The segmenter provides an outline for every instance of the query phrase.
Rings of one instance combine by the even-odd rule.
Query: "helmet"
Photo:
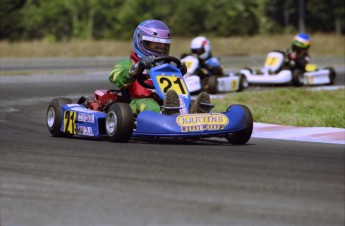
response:
[[[297,34],[294,38],[292,42],[292,48],[295,49],[307,49],[311,46],[310,45],[311,40],[308,34],[302,33],[298,33],[300,34]]]
[[[140,59],[146,56],[152,55],[157,57],[167,55],[169,54],[171,40],[170,35],[170,30],[166,24],[158,20],[145,20],[137,26],[134,32],[133,39],[133,45],[134,51]]]
[[[202,36],[198,36],[192,40],[190,48],[191,48],[191,52],[198,55],[201,59],[206,60],[210,55],[211,47],[210,43],[208,39]]]

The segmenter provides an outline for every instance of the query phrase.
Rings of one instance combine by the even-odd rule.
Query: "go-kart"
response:
[[[139,77],[138,82],[148,88],[154,89],[159,97],[163,100],[168,89],[174,89],[178,94],[180,101],[180,114],[172,115],[149,111],[142,111],[135,118],[129,104],[128,94],[121,89],[109,90],[96,90],[94,93],[94,100],[85,105],[84,100],[73,103],[71,99],[67,98],[56,98],[51,101],[47,109],[47,113],[46,117],[48,129],[54,137],[70,137],[74,136],[85,137],[93,137],[98,138],[105,137],[114,142],[127,142],[133,137],[145,138],[174,137],[191,138],[214,137],[224,137],[232,144],[245,144],[251,137],[253,126],[253,120],[250,110],[246,106],[237,104],[229,106],[225,112],[219,113],[210,112],[210,113],[189,114],[189,109],[191,101],[190,94],[179,69],[181,62],[179,59],[169,56],[154,59],[155,67],[151,68],[149,72],[151,84],[143,78]]]
[[[184,55],[180,61],[185,62],[187,68],[187,72],[184,77],[186,84],[188,88],[191,93],[197,93],[202,91],[206,91],[211,94],[216,94],[222,92],[238,92],[246,89],[249,85],[246,78],[243,74],[239,73],[234,73],[230,72],[223,75],[217,75],[211,74],[207,71],[199,72],[201,70],[200,65],[198,58],[193,55]],[[198,73],[209,74],[208,76],[202,79],[198,75]],[[212,58],[209,63],[212,67]]]
[[[329,85],[334,84],[336,74],[334,69],[330,67],[320,69],[314,64],[307,64],[305,68],[290,67],[286,65],[286,54],[281,51],[273,51],[268,53],[263,68],[259,69],[255,69],[247,68],[240,70],[240,73],[244,74],[248,80],[249,84],[292,84],[293,86],[312,85]]]

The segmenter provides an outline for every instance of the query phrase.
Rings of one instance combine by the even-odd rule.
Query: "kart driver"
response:
[[[170,45],[171,42],[170,31],[167,25],[161,21],[157,20],[145,20],[137,26],[134,32],[133,39],[133,50],[130,55],[129,59],[118,62],[113,68],[109,76],[109,81],[120,89],[124,89],[128,91],[130,102],[130,106],[135,116],[136,115],[145,110],[160,112],[161,101],[155,92],[142,86],[138,81],[137,78],[144,76],[146,80],[145,82],[152,85],[152,82],[149,78],[148,71],[153,65],[155,57],[165,56],[169,55]],[[178,114],[180,107],[180,100],[175,90],[169,89],[166,94],[163,105],[163,114]],[[193,103],[190,110],[191,113],[200,113],[209,112],[209,109],[205,109],[200,103],[210,103],[210,96],[205,92],[199,94]],[[182,74],[184,75],[187,71],[185,64],[182,64],[180,68]]]
[[[224,75],[223,70],[218,58],[217,57],[213,57],[211,53],[211,44],[209,40],[205,37],[201,36],[198,36],[191,41],[190,50],[191,48],[191,53],[197,55],[197,56],[199,60],[201,70],[201,73],[198,73],[201,78],[201,79],[212,74],[213,75]],[[203,74],[202,72],[203,70],[204,72]]]
[[[305,70],[305,66],[309,63],[310,59],[309,53],[308,52],[308,48],[309,50],[311,40],[308,34],[302,33],[298,33],[293,39],[291,47],[291,49],[287,50],[287,60],[288,66],[295,68],[302,69],[300,70]]]

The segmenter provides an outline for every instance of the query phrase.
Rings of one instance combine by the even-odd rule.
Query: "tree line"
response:
[[[296,32],[300,29],[299,24],[302,18],[306,32],[335,32],[339,34],[345,34],[345,13],[344,0],[330,0],[324,1],[312,0],[0,0],[0,40],[9,40],[13,41],[24,40],[40,40],[44,39],[54,41],[77,39],[117,39],[122,40],[131,38],[135,27],[144,20],[153,18],[164,21],[170,28],[174,36],[187,37],[201,34],[224,37],[287,32]],[[301,1],[304,5],[301,12]]]

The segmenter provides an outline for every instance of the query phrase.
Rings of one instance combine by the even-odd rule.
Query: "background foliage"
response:
[[[152,18],[161,20],[168,24],[172,31],[174,36],[188,37],[200,34],[225,37],[288,32],[294,32],[298,31],[299,7],[299,0],[219,0],[215,1],[203,0],[0,0],[0,40],[42,40],[55,41],[75,39],[82,39],[86,40],[115,39],[125,40],[131,38],[135,28],[141,21]],[[335,32],[339,34],[345,34],[345,13],[344,0],[330,0],[326,1],[312,0],[303,0],[305,8],[304,13],[306,32]]]

